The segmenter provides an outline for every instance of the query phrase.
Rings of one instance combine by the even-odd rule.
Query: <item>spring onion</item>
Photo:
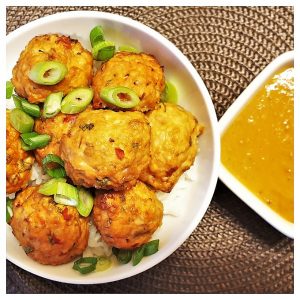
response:
[[[138,105],[140,101],[140,100],[137,94],[132,90],[126,87],[120,87],[107,87],[102,89],[100,95],[101,98],[105,101],[118,107],[123,108],[132,108]]]
[[[36,104],[32,104],[30,103],[25,99],[17,95],[12,95],[13,99],[14,102],[16,107],[22,110],[31,116],[39,118],[41,114],[39,106]]]
[[[81,273],[82,274],[86,274],[91,272],[95,270],[98,260],[96,257],[83,257],[74,262],[73,269]]]
[[[127,45],[122,45],[124,46],[121,46],[117,49],[120,51],[135,53],[139,53],[139,51],[135,48],[131,46]]]
[[[6,81],[6,99],[10,99],[12,96],[14,87],[11,81]]]
[[[96,267],[96,271],[104,271],[108,269],[112,264],[111,260],[109,258],[105,257],[98,257]]]
[[[72,206],[77,206],[78,202],[78,192],[77,188],[70,184],[62,182],[58,182],[57,185],[57,192],[54,196],[54,201],[59,204],[67,205]]]
[[[12,200],[7,197],[6,200],[6,223],[9,223],[11,219],[11,218],[13,215],[12,204],[13,206],[13,200]]]
[[[22,134],[21,137],[25,144],[29,146],[31,150],[44,147],[50,142],[51,138],[49,135],[45,134],[40,135],[35,133],[36,132],[32,132],[30,133]]]
[[[49,95],[47,97],[44,103],[43,116],[45,118],[49,118],[53,117],[59,113],[61,109],[61,102],[63,97],[63,93],[61,92],[55,92],[57,93],[52,93]]]
[[[115,45],[113,42],[107,41],[103,41],[95,44],[92,49],[93,58],[98,61],[105,61],[113,57],[113,56],[115,52]]]
[[[21,148],[25,151],[30,151],[35,149],[35,148],[28,145],[22,140],[21,141]]]
[[[90,192],[86,189],[82,187],[81,186],[78,190],[78,195],[79,197],[77,207],[76,207],[78,211],[80,214],[81,215],[85,217],[89,216],[90,213],[93,207],[94,201],[93,197]]]
[[[64,163],[62,159],[56,155],[52,154],[48,154],[47,156],[43,158],[42,162],[44,171],[50,176],[56,178],[66,177],[66,173],[64,167]],[[53,164],[57,166],[58,167],[53,168]]]
[[[173,103],[173,104],[177,104],[178,100],[178,96],[176,88],[170,81],[167,81],[165,87],[165,89],[162,95],[162,102]]]
[[[60,62],[56,61],[42,61],[44,62],[39,62],[35,64],[29,72],[29,78],[34,82],[38,84],[47,85],[54,85],[58,83],[62,80],[63,80],[66,75],[68,70],[66,66]]]
[[[31,132],[33,128],[34,124],[34,119],[19,108],[16,108],[12,110],[10,114],[10,122],[13,127],[18,131],[21,133],[24,133]]]
[[[104,41],[104,35],[102,27],[98,25],[91,30],[90,34],[90,38],[91,46],[93,47],[98,43]]]
[[[53,178],[48,181],[40,186],[38,192],[41,194],[46,195],[48,196],[57,194],[57,184],[60,182],[64,182],[64,183],[68,180],[65,178]]]
[[[61,107],[61,112],[65,114],[73,114],[81,112],[85,110],[88,105],[89,105],[93,98],[93,90],[90,88],[77,88],[72,91],[62,100]]]

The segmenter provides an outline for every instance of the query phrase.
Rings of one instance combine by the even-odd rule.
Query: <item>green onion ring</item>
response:
[[[96,268],[97,261],[98,261],[96,257],[83,257],[74,262],[73,269],[81,273],[82,274],[87,274],[95,270]]]
[[[10,115],[10,122],[13,127],[18,131],[21,133],[24,133],[31,132],[33,128],[34,124],[34,119],[19,108],[14,108],[16,109],[11,110]]]
[[[58,182],[57,185],[57,192],[54,196],[54,201],[59,204],[67,205],[72,206],[77,206],[78,202],[78,192],[77,188],[70,184],[62,182]]]
[[[131,46],[127,45],[123,45],[119,47],[118,50],[124,52],[139,53],[139,51],[135,48]]]
[[[45,118],[49,118],[53,117],[59,113],[61,109],[61,103],[63,96],[63,92],[55,92],[57,93],[52,93],[49,95],[47,97],[44,103],[43,116]]]
[[[68,180],[65,178],[53,178],[51,179],[45,183],[41,185],[40,186],[38,192],[41,194],[49,196],[52,195],[57,194],[57,186],[58,182],[64,182],[64,183]]]
[[[66,173],[64,167],[64,163],[62,159],[56,155],[52,154],[48,154],[47,156],[43,158],[42,162],[44,171],[50,176],[56,178],[66,177]],[[57,164],[61,167],[53,168],[49,168],[48,166],[49,162],[50,164],[55,163]]]
[[[78,190],[78,195],[79,197],[77,207],[76,207],[78,211],[80,214],[81,215],[85,217],[89,216],[93,207],[94,201],[94,199],[91,193],[86,189],[82,187],[79,187]]]
[[[113,42],[107,41],[103,41],[95,44],[92,49],[93,58],[98,61],[105,61],[113,57],[113,56],[115,52],[115,45]]]
[[[108,269],[112,264],[111,259],[106,257],[98,257],[96,266],[96,270],[97,272],[100,271],[104,271]]]
[[[94,45],[100,42],[104,41],[104,35],[102,27],[99,25],[93,28],[90,33],[90,42],[92,47],[94,47]]]
[[[39,62],[34,65],[29,72],[29,78],[34,82],[38,84],[47,85],[54,85],[58,83],[63,80],[66,75],[68,70],[66,66],[60,62],[56,61],[42,61],[44,62]]]
[[[162,95],[162,97],[161,101],[164,102],[170,103],[177,104],[178,100],[178,96],[176,88],[172,82],[168,81],[167,81],[165,85],[165,89]]]
[[[31,116],[39,118],[41,114],[40,109],[40,107],[36,104],[29,103],[27,100],[17,95],[14,94],[12,95],[15,106]]]
[[[13,204],[13,200],[12,200],[7,197],[6,200],[6,223],[9,223],[11,219],[11,218],[13,215],[13,210],[12,206]]]
[[[6,81],[6,99],[10,99],[11,98],[13,93],[14,87],[11,81]]]

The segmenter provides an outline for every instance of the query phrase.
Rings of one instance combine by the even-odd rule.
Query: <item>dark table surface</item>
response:
[[[149,270],[130,278],[111,283],[91,285],[72,285],[47,280],[27,272],[7,261],[7,293],[293,293],[293,241],[276,231],[242,202],[220,182],[218,182],[212,201],[202,221],[183,245],[164,261]],[[219,119],[231,104],[261,70],[276,57],[282,53],[293,49],[293,23],[294,13],[292,7],[89,7],[7,7],[7,33],[35,19],[58,12],[73,10],[93,10],[110,12],[126,16],[141,22],[151,27],[162,34],[176,45],[189,59],[203,79],[210,93],[218,117]]]

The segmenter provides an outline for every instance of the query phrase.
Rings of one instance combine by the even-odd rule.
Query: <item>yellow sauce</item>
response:
[[[286,68],[272,76],[247,104],[229,126],[221,138],[221,159],[224,166],[241,182],[253,193],[260,199],[267,204],[277,213],[290,222],[294,222],[294,110],[294,68]]]

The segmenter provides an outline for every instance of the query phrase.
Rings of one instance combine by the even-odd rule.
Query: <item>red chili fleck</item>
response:
[[[73,122],[76,120],[77,116],[78,115],[69,115],[65,116],[63,121],[64,123]]]
[[[123,150],[119,148],[115,148],[115,152],[118,158],[118,159],[122,160],[124,158],[125,154]]]
[[[65,207],[62,212],[62,214],[65,220],[68,221],[72,219],[72,216],[68,214],[68,209],[69,208]]]

